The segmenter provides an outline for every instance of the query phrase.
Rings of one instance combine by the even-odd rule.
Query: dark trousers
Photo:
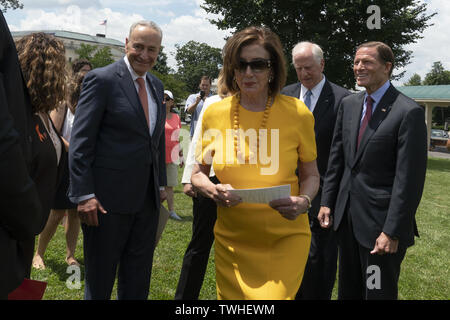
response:
[[[301,285],[296,296],[296,300],[330,300],[336,277],[337,263],[337,258],[338,252],[336,234],[332,228],[328,229],[324,229],[320,227],[320,223],[316,217],[309,216],[311,232],[311,242],[309,254]]]
[[[214,201],[199,194],[197,198],[193,198],[193,213],[192,236],[191,240],[184,255],[182,267],[175,296],[175,300],[197,300],[201,289],[208,262],[210,252],[214,239],[213,229],[217,216],[217,207]],[[214,184],[218,183],[217,179],[214,177],[210,179]]]
[[[159,213],[154,204],[155,200],[147,197],[143,207],[139,212],[131,214],[117,214],[110,212],[106,214],[98,213],[99,227],[82,225],[83,236],[85,271],[85,300],[106,300],[110,298],[117,272],[118,280],[118,286],[117,299],[122,300],[144,300],[148,298],[150,283],[156,231],[158,225]]]
[[[388,300],[395,300],[398,296],[398,281],[400,273],[400,267],[407,250],[399,246],[398,250],[395,254],[375,255],[369,254],[374,248],[366,248],[361,246],[355,238],[350,216],[346,211],[337,231],[339,252],[339,263],[338,300],[350,299],[367,300],[375,300],[379,299]]]

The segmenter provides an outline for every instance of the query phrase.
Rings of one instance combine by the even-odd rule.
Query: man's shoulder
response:
[[[332,91],[335,96],[346,96],[351,94],[351,92],[347,89],[328,80],[326,80],[330,86]]]
[[[419,109],[423,110],[423,109],[416,101],[409,97],[404,94],[393,86],[391,86],[395,99],[393,103],[394,104],[405,109],[405,111],[409,111],[413,109]]]
[[[281,95],[282,94],[290,96],[294,95],[296,91],[300,88],[301,84],[298,82],[285,86],[281,91]]]

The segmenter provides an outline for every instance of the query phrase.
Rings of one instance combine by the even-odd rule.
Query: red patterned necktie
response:
[[[360,126],[358,137],[358,142],[357,146],[359,147],[361,139],[371,118],[372,114],[373,103],[374,101],[372,97],[370,96],[368,96],[366,100],[366,111],[364,117]]]
[[[150,123],[148,107],[148,99],[147,92],[144,79],[139,77],[135,80],[138,82],[139,88],[138,94],[141,102],[146,119],[147,123],[150,129]]]

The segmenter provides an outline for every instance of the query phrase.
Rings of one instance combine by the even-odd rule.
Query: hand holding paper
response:
[[[230,193],[240,196],[243,202],[252,203],[261,203],[268,204],[270,201],[279,199],[288,198],[290,197],[290,185],[282,185],[280,186],[270,187],[266,188],[244,189],[237,189],[229,190]]]

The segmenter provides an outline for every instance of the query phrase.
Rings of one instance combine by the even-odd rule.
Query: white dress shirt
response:
[[[311,104],[309,107],[310,111],[313,112],[325,83],[326,79],[324,75],[322,79],[314,88],[311,89]],[[301,83],[301,90],[299,99],[303,102],[304,102],[306,98],[306,94],[309,89],[305,87]]]
[[[190,144],[188,154],[186,158],[186,162],[185,167],[182,178],[182,184],[191,184],[191,179],[192,171],[194,166],[197,162],[195,158],[196,145],[202,133],[202,121],[205,110],[212,104],[216,102],[223,100],[218,94],[213,96],[209,96],[204,102],[203,107],[199,115],[197,124],[195,127],[194,133]],[[213,177],[215,174],[212,165],[211,166],[209,177]]]

